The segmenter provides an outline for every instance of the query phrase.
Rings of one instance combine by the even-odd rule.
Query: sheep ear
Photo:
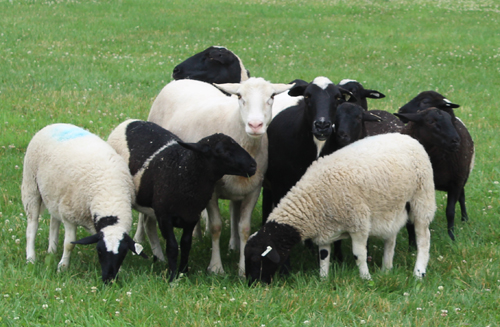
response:
[[[124,237],[124,241],[127,242],[128,247],[130,251],[135,254],[140,256],[146,259],[148,259],[148,256],[144,253],[143,252],[143,247],[141,244],[134,242],[132,238],[127,234],[125,234]]]
[[[208,145],[204,144],[194,143],[185,143],[181,141],[178,141],[178,144],[185,148],[194,152],[198,152],[203,154],[205,155],[209,154],[211,149]]]
[[[414,122],[421,122],[423,118],[421,117],[423,116],[418,113],[394,113],[403,123],[407,123],[411,121]]]
[[[96,243],[102,238],[101,233],[96,233],[96,234],[89,236],[73,242],[70,243],[75,244],[81,244],[83,245],[94,244]]]
[[[453,103],[447,99],[445,97],[443,100],[446,104],[445,103],[445,107],[452,108],[456,108],[460,107],[460,105]]]
[[[275,91],[274,94],[276,95],[289,90],[294,87],[295,84],[285,84],[280,83],[276,84],[272,84],[273,87]]]
[[[379,122],[383,121],[383,119],[377,115],[372,113],[363,111],[362,116],[362,120],[365,121],[370,121]]]
[[[277,251],[270,246],[268,246],[266,250],[260,255],[263,257],[265,257],[272,261],[272,262],[277,264],[278,263],[280,262],[280,257]]]
[[[301,85],[293,84],[292,88],[289,89],[288,95],[293,96],[303,96],[306,89],[309,84]]]
[[[241,85],[240,83],[229,83],[219,84],[213,83],[214,86],[224,92],[231,94],[237,94],[239,89]]]
[[[374,90],[365,90],[365,92],[364,96],[368,98],[377,99],[385,98],[386,96],[382,93],[378,91]]]
[[[357,100],[351,92],[341,87],[339,87],[339,90],[344,98],[346,102],[356,103],[357,101]]]

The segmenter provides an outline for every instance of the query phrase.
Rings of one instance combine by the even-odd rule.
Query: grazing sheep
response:
[[[195,143],[183,143],[177,136],[154,123],[136,120],[127,120],[121,124],[110,134],[108,141],[119,154],[123,156],[128,163],[133,178],[137,196],[133,207],[149,217],[144,223],[154,254],[158,257],[163,257],[156,231],[156,220],[167,243],[166,251],[168,259],[171,282],[177,274],[178,245],[174,233],[174,227],[182,228],[180,273],[187,272],[188,257],[192,241],[192,232],[199,219],[201,211],[205,208],[213,193],[216,182],[226,174],[247,177],[252,176],[256,169],[256,162],[246,151],[231,138],[223,134],[216,134],[206,137]]]
[[[238,96],[237,98],[214,95],[211,85],[199,81],[185,80],[174,81],[166,85],[153,104],[148,120],[156,123],[174,133],[187,142],[194,142],[205,136],[219,132],[230,136],[248,152],[257,161],[257,171],[252,177],[248,178],[233,176],[225,176],[216,185],[214,194],[207,207],[209,219],[209,226],[212,236],[212,257],[208,268],[210,272],[223,273],[219,243],[222,222],[218,206],[218,198],[231,199],[231,225],[233,230],[237,228],[238,232],[232,233],[235,237],[230,239],[230,249],[240,248],[240,258],[239,267],[241,276],[244,272],[244,260],[243,251],[250,232],[250,226],[251,214],[259,196],[264,174],[267,169],[267,127],[271,120],[271,110],[274,96],[291,88],[294,85],[280,84],[272,84],[261,78],[251,78],[239,84],[217,84],[216,86],[224,91]]]
[[[311,239],[320,246],[320,276],[328,277],[331,242],[351,236],[354,255],[362,278],[371,279],[366,261],[368,236],[382,237],[385,241],[383,264],[383,270],[391,270],[397,233],[406,223],[408,219],[414,223],[417,236],[418,251],[414,274],[418,278],[425,276],[429,256],[430,240],[429,225],[433,218],[436,207],[431,163],[427,154],[420,143],[407,135],[392,133],[366,138],[349,145],[313,163],[302,178],[287,194],[273,211],[265,225],[256,233],[250,237],[245,248],[246,274],[250,284],[257,279],[269,283],[279,266],[288,256],[292,247],[302,240]]]
[[[35,262],[35,239],[38,228],[38,220],[43,208],[47,208],[51,215],[48,253],[56,253],[60,223],[63,222],[65,227],[64,252],[58,267],[60,269],[68,267],[71,253],[75,244],[90,244],[97,243],[97,250],[102,270],[102,280],[106,283],[115,279],[128,250],[147,258],[141,251],[142,247],[134,242],[128,234],[132,223],[131,205],[134,195],[132,178],[125,162],[105,141],[85,130],[70,124],[52,124],[40,130],[29,143],[24,161],[22,188],[22,200],[27,215],[26,248],[28,262]],[[82,226],[94,235],[76,241],[76,226]]]
[[[250,77],[250,73],[244,66],[239,57],[225,47],[217,46],[211,46],[203,51],[192,56],[181,63],[174,68],[172,76],[175,80],[186,79],[198,80],[209,83],[237,83],[245,81]]]
[[[434,108],[432,109],[415,110],[415,113],[400,113],[396,115],[405,122],[409,122],[401,132],[417,139],[424,147],[428,153],[433,167],[435,188],[448,193],[446,209],[447,227],[450,238],[455,241],[454,226],[455,207],[457,200],[460,204],[463,222],[468,219],[466,210],[464,186],[473,167],[475,154],[473,141],[465,126],[454,114],[450,115],[447,111],[454,109],[443,110]],[[410,245],[415,245],[415,238],[412,226],[408,226]],[[405,108],[410,107],[406,104]]]

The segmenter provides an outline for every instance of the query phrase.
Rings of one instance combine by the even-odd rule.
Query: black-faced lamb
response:
[[[188,271],[188,258],[192,242],[192,230],[199,220],[200,214],[212,196],[216,182],[226,174],[248,178],[256,172],[256,162],[247,152],[230,137],[223,134],[214,134],[204,138],[196,143],[184,143],[177,136],[154,123],[136,120],[127,120],[121,124],[110,134],[108,141],[128,163],[137,194],[134,208],[146,215],[145,226],[154,254],[158,257],[163,257],[156,231],[156,220],[166,241],[166,250],[171,281],[176,276],[177,270],[178,246],[174,233],[174,227],[182,228],[183,232],[180,243],[181,255],[179,270],[182,274]]]
[[[48,253],[55,253],[57,248],[59,228],[62,221],[65,228],[64,251],[57,269],[62,269],[69,266],[71,252],[76,244],[90,244],[97,243],[97,250],[102,271],[102,280],[106,283],[115,279],[128,250],[146,257],[142,252],[141,244],[136,244],[128,234],[132,224],[131,207],[134,195],[133,182],[126,163],[105,141],[85,130],[71,124],[54,124],[46,127],[35,134],[28,146],[24,160],[22,187],[22,200],[27,216],[26,245],[27,262],[35,262],[35,238],[37,233],[39,216],[46,207],[51,215]],[[76,226],[82,226],[94,235],[76,241]]]
[[[338,84],[352,93],[357,100],[356,103],[372,114],[379,117],[380,121],[371,121],[366,123],[366,130],[368,136],[383,134],[388,133],[400,132],[404,125],[395,115],[383,110],[368,110],[367,98],[376,99],[386,98],[384,94],[378,91],[369,89],[365,89],[361,83],[355,80],[345,79]]]
[[[173,71],[172,77],[176,80],[183,79],[188,79],[197,80],[209,83],[239,83],[245,81],[250,77],[250,73],[244,66],[239,57],[225,47],[217,46],[212,46],[192,56],[176,66]]]
[[[425,276],[429,256],[430,240],[429,225],[433,218],[436,208],[432,169],[427,153],[421,144],[409,136],[396,133],[390,133],[366,138],[351,144],[333,153],[314,162],[301,179],[281,201],[271,214],[265,225],[256,233],[250,237],[245,248],[246,274],[250,284],[257,279],[269,283],[278,268],[288,256],[292,247],[302,240],[311,239],[320,247],[320,275],[324,277],[328,276],[331,243],[337,240],[351,237],[353,252],[362,278],[371,279],[366,260],[367,256],[367,240],[370,235],[385,239],[383,263],[382,268],[386,270],[391,269],[397,233],[410,219],[415,225],[418,249],[414,275],[418,278]]]
[[[395,114],[408,123],[401,132],[417,139],[424,146],[430,157],[434,172],[435,189],[447,192],[446,216],[448,233],[451,239],[455,240],[454,229],[455,206],[458,200],[460,204],[463,222],[468,219],[465,203],[465,192],[464,188],[474,164],[474,144],[471,137],[463,123],[448,112],[451,108],[446,110],[438,109],[424,109],[414,110],[415,113],[409,113],[409,105],[405,105],[405,113]],[[414,245],[415,236],[410,225],[409,232],[410,245]],[[450,102],[443,101],[448,105]]]
[[[333,126],[337,109],[340,104],[347,101],[356,101],[349,92],[335,85],[327,77],[316,77],[312,83],[295,86],[288,92],[290,96],[303,96],[298,105],[287,108],[274,117],[268,129],[269,147],[269,160],[264,193],[263,223],[271,210],[273,203],[277,204],[280,200],[300,178],[313,161],[319,157],[323,149],[325,142],[333,132]]]
[[[252,211],[259,197],[264,174],[267,169],[267,127],[271,120],[271,110],[274,96],[291,88],[294,85],[280,84],[273,84],[261,78],[251,78],[244,82],[235,84],[216,84],[219,89],[238,97],[229,97],[217,95],[212,85],[198,81],[188,80],[173,81],[165,86],[153,104],[148,119],[173,132],[186,142],[194,142],[208,135],[219,132],[230,136],[248,152],[257,161],[257,169],[255,174],[248,178],[226,175],[216,185],[213,197],[209,202],[207,208],[209,219],[209,228],[212,235],[212,257],[207,271],[219,273],[224,273],[221,260],[219,242],[222,225],[218,204],[218,198],[231,200],[231,227],[238,230],[230,240],[230,249],[240,249],[240,257],[239,268],[240,275],[244,275],[244,260],[243,251],[250,232],[250,223]]]

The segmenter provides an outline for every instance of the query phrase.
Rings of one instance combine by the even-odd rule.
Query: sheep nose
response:
[[[253,130],[251,131],[258,132],[263,126],[263,122],[261,121],[251,121],[249,122],[248,123],[249,127]]]
[[[338,137],[343,141],[349,141],[349,139],[350,139],[348,134],[344,131],[339,131],[338,133]]]
[[[331,123],[330,121],[326,121],[320,120],[322,121],[315,121],[314,124],[315,128],[320,132],[328,130],[332,124]]]

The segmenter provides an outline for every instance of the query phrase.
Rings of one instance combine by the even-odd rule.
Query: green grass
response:
[[[499,217],[500,213],[499,122],[497,91],[500,86],[500,5],[493,1],[381,1],[287,1],[281,0],[209,1],[72,1],[0,1],[0,252],[0,325],[58,325],[287,326],[358,326],[363,324],[377,326],[498,326],[500,321]],[[238,253],[226,254],[228,241],[227,204],[222,208],[226,221],[221,242],[226,276],[212,276],[205,273],[209,260],[211,243],[209,237],[194,241],[188,275],[170,284],[166,282],[166,265],[129,255],[124,262],[118,283],[112,286],[102,286],[97,256],[93,247],[78,246],[73,253],[71,267],[65,272],[55,273],[61,253],[47,256],[49,216],[43,215],[36,244],[38,260],[34,266],[25,264],[25,236],[26,221],[20,196],[24,152],[35,131],[51,123],[66,122],[81,126],[105,138],[114,127],[128,117],[146,119],[153,100],[170,78],[173,67],[189,56],[213,44],[226,46],[239,55],[252,74],[274,82],[287,82],[296,78],[308,80],[323,74],[336,82],[350,77],[386,94],[385,99],[370,102],[371,108],[395,111],[421,91],[434,89],[462,106],[455,112],[467,125],[476,143],[476,165],[466,187],[470,223],[456,221],[457,241],[453,242],[447,237],[444,210],[444,193],[437,192],[438,211],[432,224],[431,258],[426,278],[417,282],[412,276],[416,253],[408,251],[406,231],[399,234],[393,271],[385,274],[380,271],[383,243],[376,239],[369,244],[375,260],[370,265],[373,281],[367,282],[360,279],[347,241],[344,246],[345,264],[335,264],[328,280],[320,280],[316,264],[307,250],[299,246],[293,252],[294,270],[288,279],[279,279],[271,285],[248,288],[245,281],[237,277]],[[254,213],[252,230],[257,230],[260,219],[260,203]]]

